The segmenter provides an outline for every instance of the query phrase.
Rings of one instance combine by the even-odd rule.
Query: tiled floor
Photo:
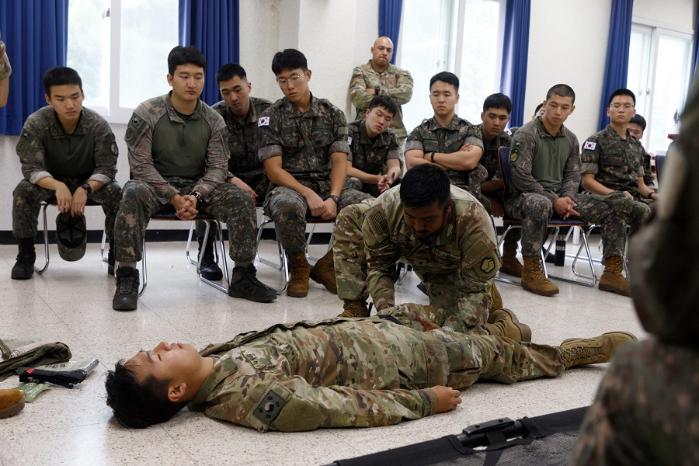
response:
[[[228,339],[242,331],[260,329],[278,322],[332,317],[340,311],[339,300],[314,283],[307,299],[282,297],[274,304],[257,304],[231,298],[198,282],[192,267],[185,262],[182,243],[154,243],[149,246],[149,287],[139,302],[138,312],[120,313],[110,310],[115,281],[106,275],[106,265],[99,261],[97,245],[89,245],[87,255],[78,263],[63,262],[52,247],[52,263],[45,274],[23,282],[8,279],[16,251],[15,246],[0,246],[0,336],[62,341],[70,346],[75,359],[98,358],[101,363],[89,379],[73,390],[56,387],[40,395],[16,417],[0,421],[0,462],[2,466],[33,464],[233,464],[293,465],[320,464],[460,432],[464,426],[502,416],[533,416],[590,404],[605,366],[573,370],[558,379],[537,380],[508,386],[491,383],[477,384],[462,394],[463,401],[457,411],[390,427],[370,429],[323,430],[295,434],[262,433],[212,420],[185,410],[168,423],[140,431],[124,429],[114,422],[104,401],[104,374],[117,360],[163,340],[191,341],[199,346]],[[614,329],[643,334],[629,299],[590,288],[562,283],[559,297],[543,298],[524,291],[516,286],[498,283],[504,302],[532,327],[534,341],[553,345],[568,337],[594,335]],[[410,274],[399,288],[399,300],[425,302],[425,298],[415,287],[417,279]],[[263,265],[258,266],[260,278],[271,285],[279,281],[279,272]],[[276,249],[270,241],[262,247],[263,254],[272,257]],[[0,382],[0,387],[16,386],[16,376]],[[317,255],[323,252],[320,246],[313,246]]]

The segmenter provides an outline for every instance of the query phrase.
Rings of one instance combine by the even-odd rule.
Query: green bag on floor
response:
[[[0,381],[15,373],[16,369],[22,367],[35,366],[59,363],[69,361],[72,355],[69,348],[66,344],[59,342],[34,342],[26,340],[8,339],[0,339]]]

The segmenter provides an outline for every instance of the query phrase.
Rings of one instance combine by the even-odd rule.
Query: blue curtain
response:
[[[510,122],[510,127],[521,126],[524,122],[524,107],[526,87],[530,18],[531,5],[529,0],[506,0],[505,27],[503,45],[503,57],[501,71],[501,92],[509,96],[513,105]]]
[[[225,63],[239,63],[239,0],[179,0],[179,43],[184,46],[193,45],[202,51],[207,61],[205,86],[201,98],[210,105],[220,100],[218,85],[215,78],[216,71]]]
[[[610,23],[608,38],[608,44],[602,93],[600,103],[600,110],[598,124],[598,130],[603,129],[608,123],[608,118],[606,114],[608,97],[615,89],[627,87],[629,52],[633,6],[633,0],[612,0]]]
[[[399,35],[403,0],[380,0],[379,5],[379,25],[378,23],[379,36],[387,36],[392,40],[394,47],[391,63],[395,64],[397,54]]]
[[[10,78],[10,91],[8,105],[0,111],[0,134],[18,135],[27,116],[46,104],[44,97],[42,78],[45,71],[56,66],[66,66],[68,0],[1,0],[0,5],[0,26],[13,72]]]

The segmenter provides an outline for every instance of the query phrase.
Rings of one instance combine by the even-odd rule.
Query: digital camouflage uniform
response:
[[[107,122],[94,111],[83,108],[78,124],[72,134],[65,133],[54,110],[48,105],[31,114],[25,122],[16,149],[24,178],[13,191],[13,234],[16,239],[35,238],[37,231],[37,221],[42,201],[55,201],[55,191],[43,188],[37,184],[42,179],[50,177],[65,183],[71,193],[90,179],[104,184],[100,190],[88,194],[88,200],[101,205],[105,215],[105,231],[110,241],[113,236],[115,218],[121,198],[121,188],[114,180],[117,170],[118,147],[111,129]]]
[[[546,131],[540,117],[516,130],[513,139],[510,157],[511,177],[510,196],[505,206],[509,215],[522,221],[522,256],[539,256],[547,231],[546,225],[553,213],[553,202],[559,197],[568,196],[577,203],[576,209],[581,215],[581,220],[601,226],[604,249],[604,257],[623,256],[625,237],[625,226],[633,208],[632,202],[621,193],[614,193],[604,196],[593,194],[578,194],[581,176],[581,166],[578,141],[576,136],[563,125],[558,134],[553,136]]]
[[[378,72],[373,69],[370,60],[365,64],[354,68],[349,86],[349,92],[351,100],[357,111],[357,118],[361,118],[367,106],[374,96],[367,93],[367,89],[379,88],[379,95],[387,95],[398,105],[398,110],[394,117],[390,127],[395,133],[399,149],[405,140],[407,132],[403,122],[401,105],[408,103],[412,97],[413,87],[413,80],[409,72],[391,64],[382,72]]]
[[[204,202],[196,205],[199,212],[210,215],[227,224],[229,236],[230,256],[237,265],[246,265],[252,262],[256,253],[256,221],[254,204],[251,197],[241,189],[225,182],[228,165],[228,149],[225,123],[219,114],[200,100],[194,113],[187,117],[180,116],[171,105],[169,94],[144,101],[136,109],[129,122],[125,137],[129,153],[129,162],[132,180],[126,184],[115,227],[116,247],[116,260],[122,262],[135,262],[141,259],[143,239],[150,217],[167,205],[175,194],[185,195],[194,192],[199,192]]]
[[[594,175],[595,180],[610,189],[621,192],[627,191],[634,196],[633,206],[629,220],[632,232],[636,231],[639,227],[650,215],[651,211],[649,206],[653,201],[649,199],[641,198],[637,183],[639,177],[644,177],[643,158],[644,150],[639,141],[627,133],[627,137],[623,140],[609,124],[605,129],[596,133],[588,138],[583,145],[581,157],[583,175],[588,174]]]
[[[367,133],[364,119],[360,119],[348,124],[348,141],[350,148],[351,160],[354,167],[367,173],[376,175],[386,173],[388,160],[397,160],[401,163],[399,151],[395,135],[392,130],[388,129],[375,137],[371,139]],[[375,197],[379,195],[378,186],[373,184],[367,184],[357,180],[357,187],[364,192],[370,194]]]
[[[632,238],[630,248],[631,285],[638,318],[652,338],[625,347],[615,356],[600,385],[595,400],[582,425],[572,465],[699,465],[699,335],[699,315],[696,310],[699,296],[699,222],[699,185],[695,181],[699,175],[699,81],[695,80],[682,116],[680,141],[683,147],[669,158],[664,172],[663,195],[658,201],[655,218]]]
[[[499,155],[500,148],[511,146],[511,135],[509,130],[502,132],[487,142],[483,136],[483,123],[478,125],[481,134],[483,146],[483,154],[479,162],[487,171],[487,175],[482,182],[502,179]],[[482,192],[483,196],[488,199],[489,202],[484,202],[484,206],[493,214],[490,204],[493,200],[504,207],[504,192],[500,190],[489,192]],[[507,235],[518,234],[516,229]]]
[[[339,299],[350,300],[366,299],[370,295],[379,309],[386,305],[394,306],[394,276],[395,262],[402,258],[409,262],[426,287],[431,305],[423,308],[423,316],[441,326],[460,332],[470,331],[487,322],[492,281],[500,266],[495,234],[491,219],[481,204],[467,192],[452,185],[451,198],[453,205],[448,213],[443,228],[427,241],[416,238],[404,219],[399,187],[391,188],[375,200],[366,201],[343,210],[338,217],[334,233],[334,259]],[[417,320],[412,309],[400,309],[410,315],[394,315],[403,323]]]
[[[7,54],[6,49],[5,43],[1,39],[0,35],[0,81],[4,80],[9,78],[12,73],[12,68]]]
[[[425,120],[409,134],[405,148],[405,152],[412,150],[420,150],[426,153],[432,152],[445,153],[457,152],[466,143],[483,149],[482,135],[479,126],[472,125],[466,120],[455,115],[447,127],[442,127],[434,117]],[[480,185],[487,178],[487,170],[480,164],[469,172],[449,169],[445,170],[452,184],[468,191],[483,203],[488,203],[487,199],[481,193]]]
[[[331,185],[331,155],[337,152],[349,154],[346,121],[343,112],[326,100],[311,96],[310,110],[302,114],[286,97],[279,100],[267,109],[258,120],[258,154],[261,161],[276,157],[282,157],[282,168],[288,172],[300,183],[316,192],[322,199],[330,195]],[[308,205],[301,194],[290,188],[272,185],[265,201],[265,213],[273,219],[278,237],[289,256],[305,252],[305,230]],[[371,196],[348,186],[346,181],[337,206],[338,213],[344,207],[358,202]]]
[[[301,431],[332,427],[369,427],[389,425],[434,414],[436,398],[428,388],[435,385],[447,385],[456,389],[465,389],[480,379],[509,383],[541,377],[556,377],[564,372],[559,348],[532,344],[524,345],[510,339],[491,336],[466,335],[446,330],[418,331],[377,317],[362,319],[335,319],[326,321],[276,325],[264,331],[242,334],[227,343],[207,346],[201,353],[215,358],[215,368],[189,404],[190,409],[204,412],[207,416],[264,431]]]

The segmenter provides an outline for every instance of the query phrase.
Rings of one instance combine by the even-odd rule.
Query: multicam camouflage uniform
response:
[[[559,197],[568,196],[577,203],[576,209],[581,215],[580,219],[601,226],[604,249],[604,257],[623,256],[625,237],[625,227],[633,208],[632,202],[621,193],[615,193],[605,196],[590,194],[578,195],[581,175],[579,148],[576,136],[563,125],[556,136],[549,135],[542,122],[540,117],[518,129],[513,139],[510,160],[512,183],[511,196],[506,203],[506,210],[513,217],[522,220],[522,256],[538,256],[546,236],[546,225],[553,213],[553,202]]]
[[[649,199],[642,198],[637,184],[638,177],[644,177],[643,158],[644,150],[640,143],[628,134],[623,140],[609,124],[605,129],[589,137],[583,145],[581,157],[583,174],[592,174],[596,180],[607,188],[621,192],[627,191],[634,197],[633,206],[630,217],[630,224],[632,232],[638,231],[639,226],[652,214],[649,206],[653,201]]]
[[[37,183],[44,178],[51,177],[64,183],[72,193],[90,179],[104,184],[100,190],[88,194],[88,200],[101,205],[105,214],[105,231],[109,240],[113,237],[115,217],[118,210],[121,197],[121,188],[114,180],[117,170],[118,150],[113,133],[107,122],[94,111],[83,108],[77,127],[72,134],[65,133],[53,109],[49,106],[40,109],[29,116],[24,125],[16,149],[19,157],[24,178],[13,191],[13,234],[16,239],[34,238],[37,232],[37,220],[41,202],[55,200],[55,191],[40,187]]]
[[[331,154],[338,152],[349,154],[349,147],[347,141],[347,128],[344,114],[327,100],[311,97],[310,109],[303,114],[286,97],[279,100],[266,110],[258,120],[258,154],[261,161],[276,157],[282,157],[282,168],[292,175],[298,182],[314,191],[323,199],[330,194]],[[301,194],[290,188],[279,186],[273,186],[265,201],[265,211],[274,221],[277,234],[283,246],[289,255],[299,254],[305,250],[305,230],[308,205]],[[346,184],[339,198],[337,210],[361,201],[371,196],[351,188]]]
[[[440,326],[461,332],[472,331],[487,321],[491,300],[490,295],[493,278],[499,269],[500,263],[492,221],[483,207],[467,191],[451,186],[451,203],[444,226],[436,235],[426,240],[417,239],[404,220],[399,187],[391,188],[378,198],[348,207],[341,212],[336,222],[333,251],[339,298],[349,300],[367,299],[369,293],[379,309],[394,305],[394,284],[393,273],[397,259],[405,258],[426,286],[431,306],[422,308],[427,313],[423,315]],[[412,317],[396,316],[401,321],[414,319]]]
[[[388,129],[375,137],[371,139],[367,133],[364,118],[348,124],[348,139],[353,167],[370,174],[379,174],[386,173],[387,163],[388,160],[397,160],[402,163],[400,159],[399,148],[397,144],[395,135],[392,130]],[[376,196],[380,195],[377,185],[368,184],[359,182],[357,187],[364,192]]]
[[[238,265],[246,265],[252,262],[256,253],[256,221],[254,204],[250,196],[241,189],[225,182],[228,165],[228,147],[226,141],[226,127],[222,117],[200,100],[193,115],[184,118],[171,106],[169,94],[148,100],[138,106],[129,122],[125,138],[128,148],[132,180],[126,184],[115,227],[116,251],[116,260],[122,262],[134,262],[141,259],[143,239],[150,217],[166,205],[175,194],[199,193],[204,203],[196,205],[199,212],[210,215],[228,224],[230,256]]]
[[[378,95],[387,95],[398,105],[398,111],[394,117],[390,127],[396,135],[398,146],[401,147],[407,135],[406,129],[403,122],[401,105],[408,103],[412,97],[413,87],[413,80],[409,72],[390,64],[383,72],[378,72],[373,69],[370,59],[366,64],[354,68],[349,87],[349,91],[352,102],[357,111],[357,118],[361,118],[366,108],[374,95],[368,94],[366,89],[379,89]]]
[[[447,385],[457,389],[465,389],[480,379],[509,383],[541,377],[556,377],[564,372],[559,348],[532,344],[526,346],[507,338],[481,335],[465,335],[447,330],[417,331],[380,318],[338,319],[313,323],[280,324],[263,331],[240,335],[227,343],[207,346],[201,353],[215,358],[215,368],[189,405],[190,409],[203,411],[207,416],[264,431],[300,431],[331,427],[370,427],[396,424],[405,419],[416,419],[434,414],[436,400],[429,387],[436,385]]]

